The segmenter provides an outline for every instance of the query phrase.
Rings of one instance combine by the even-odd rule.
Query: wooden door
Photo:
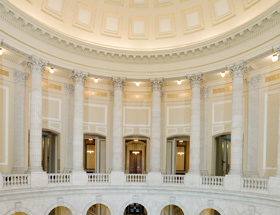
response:
[[[142,151],[130,151],[129,162],[129,173],[141,174],[142,172]],[[133,153],[133,152],[137,152],[138,153]]]

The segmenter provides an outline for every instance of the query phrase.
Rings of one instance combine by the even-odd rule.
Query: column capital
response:
[[[123,90],[124,84],[125,82],[125,78],[117,77],[112,77],[112,82],[114,90]]]
[[[73,70],[73,73],[71,77],[73,80],[75,84],[79,84],[84,85],[85,83],[85,81],[88,75],[88,73],[81,72],[77,70]]]
[[[249,89],[257,89],[259,86],[261,80],[261,76],[259,75],[255,75],[257,76],[252,76],[247,78],[247,82],[249,87]]]
[[[188,75],[187,78],[189,80],[191,87],[192,88],[196,86],[200,86],[203,82],[204,81],[203,76],[203,74],[201,73],[198,74]]]
[[[153,91],[161,91],[163,84],[163,78],[153,78],[155,79],[150,79],[151,86]]]
[[[29,56],[27,60],[27,66],[30,68],[31,72],[41,72],[43,75],[45,68],[45,67],[48,63],[48,61],[44,60],[41,59],[36,56],[32,55],[33,56]]]
[[[68,94],[73,95],[74,95],[74,89],[75,89],[73,84],[65,84],[65,88]]]
[[[14,72],[14,79],[19,82],[23,82],[24,83],[28,78],[28,73],[22,71],[18,71],[18,70]]]
[[[244,74],[245,73],[246,73],[249,67],[245,61],[241,61],[241,62],[231,65],[227,66],[230,71],[230,75],[232,79],[240,77],[241,78],[243,78]]]
[[[202,97],[205,99],[207,99],[209,94],[209,88],[205,86],[205,88],[204,86],[202,90],[201,91]]]

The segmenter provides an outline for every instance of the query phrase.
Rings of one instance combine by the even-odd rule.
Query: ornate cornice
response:
[[[14,72],[14,79],[18,82],[20,82],[25,83],[25,82],[28,78],[28,73],[22,71],[18,71],[18,70]]]
[[[150,79],[151,86],[153,91],[160,91],[162,90],[163,82],[163,78],[158,78],[154,79]]]
[[[203,74],[199,73],[199,74],[188,75],[187,78],[189,80],[191,87],[191,88],[196,87],[198,87],[196,86],[200,87],[204,80],[203,78]]]
[[[38,56],[31,55],[33,56],[29,56],[27,60],[27,65],[30,69],[31,72],[41,72],[43,74],[45,70],[45,66],[49,63],[45,60],[43,60],[37,57]]]
[[[99,59],[107,59],[107,60],[130,63],[138,62],[153,63],[159,60],[170,61],[174,61],[190,59],[215,53],[232,47],[248,40],[271,28],[275,27],[276,24],[280,23],[280,10],[278,4],[260,16],[241,26],[230,32],[215,38],[190,46],[164,50],[156,51],[139,51],[123,50],[103,47],[76,40],[72,38],[48,28],[40,23],[29,17],[7,1],[0,3],[0,17],[16,27],[33,36],[58,48],[89,57],[93,57]]]
[[[125,81],[125,78],[116,77],[112,77],[112,83],[115,91],[116,90],[123,90],[124,85]]]
[[[248,82],[249,89],[258,89],[259,87],[260,82],[261,80],[261,76],[259,75],[255,75],[257,76],[252,76],[247,78],[247,82]]]
[[[75,70],[74,69],[73,74],[71,77],[73,80],[75,84],[80,84],[84,85],[85,83],[85,81],[88,75],[87,73],[84,73],[77,70]]]
[[[238,78],[242,78],[244,77],[244,73],[246,73],[248,69],[249,68],[247,63],[243,61],[240,62],[232,65],[227,66],[230,71],[230,75],[232,79]]]

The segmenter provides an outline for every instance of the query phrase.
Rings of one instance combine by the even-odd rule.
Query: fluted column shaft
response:
[[[152,172],[156,172],[160,173],[161,171],[161,132],[161,117],[162,119],[161,112],[161,91],[163,83],[163,79],[151,79],[152,95],[152,117],[151,134],[150,155],[151,155],[150,162],[150,171]]]
[[[112,141],[113,139],[112,154],[112,171],[118,172],[122,172],[123,170],[123,155],[122,136],[122,122],[123,114],[122,116],[123,110],[122,112],[123,92],[123,87],[126,79],[122,78],[114,77],[112,80],[114,90],[113,109],[113,134]]]
[[[27,64],[30,68],[31,72],[31,87],[30,110],[30,144],[29,167],[29,172],[42,172],[42,163],[41,165],[42,159],[42,79],[43,73],[47,64],[47,62],[38,58],[34,56],[29,56]]]
[[[258,175],[258,145],[259,139],[257,134],[259,133],[259,84],[261,79],[259,74],[258,76],[249,77],[247,80],[249,88],[249,96],[248,127],[248,151],[247,164],[246,175],[248,176],[252,176],[257,177]]]
[[[201,125],[202,134],[201,141],[202,139],[201,146],[201,152],[200,159],[202,163],[201,164],[201,174],[204,175],[208,175],[207,166],[207,149],[208,131],[208,97],[209,91],[208,87],[204,87],[202,93],[200,94],[204,97],[202,98],[203,104],[203,110],[201,110],[201,112],[203,115],[201,121],[202,124]]]
[[[73,129],[73,157],[72,172],[80,172],[84,171],[83,166],[83,112],[84,90],[84,86],[87,75],[88,74],[78,71],[75,70],[72,77],[74,81],[75,90],[74,91],[74,108]]]
[[[279,109],[278,124],[278,144],[277,159],[277,164],[275,176],[278,177],[280,177],[280,103],[279,105]],[[280,100],[280,91],[279,93],[279,102]]]
[[[14,106],[15,110],[14,111],[14,163],[12,171],[14,173],[24,173],[25,170],[24,165],[24,134],[25,128],[24,130],[25,100],[25,82],[28,77],[28,74],[24,72],[20,71],[15,71],[14,75],[15,85],[15,97],[14,102],[15,100]]]
[[[243,81],[244,73],[247,69],[247,65],[243,62],[230,66],[229,67],[231,76],[233,81],[232,82],[232,120],[231,143],[231,165],[229,175],[242,175],[242,171],[243,139],[243,126],[244,122],[243,109]]]
[[[203,80],[202,78],[202,74],[197,74],[199,75],[192,75],[188,76],[191,86],[191,119],[190,140],[190,162],[189,173],[194,174],[200,174],[200,133],[201,129],[200,120],[200,102],[201,84]]]

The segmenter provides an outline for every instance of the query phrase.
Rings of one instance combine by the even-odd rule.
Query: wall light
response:
[[[224,71],[222,72],[221,73],[221,77],[224,78],[226,74],[225,75],[225,71]]]
[[[54,73],[54,68],[50,68],[49,72],[52,74]]]
[[[136,82],[136,86],[140,86],[140,82]]]
[[[98,81],[98,78],[94,78],[94,82],[97,83],[98,83],[99,79]]]
[[[177,85],[181,85],[181,80],[178,80],[177,83]]]
[[[0,48],[0,56],[4,55],[3,54],[3,50],[1,46]]]
[[[272,62],[275,62],[279,60],[279,54],[277,53],[275,54],[273,54],[272,57]]]

